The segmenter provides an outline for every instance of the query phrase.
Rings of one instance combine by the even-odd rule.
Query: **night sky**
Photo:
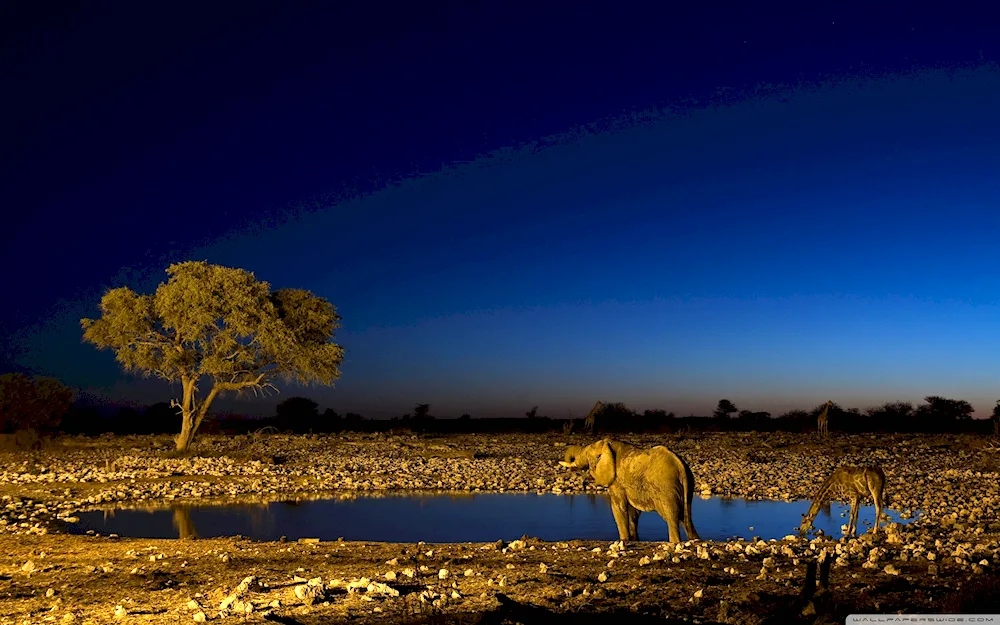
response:
[[[282,398],[306,394],[324,407],[376,417],[400,416],[420,401],[437,416],[520,416],[534,405],[552,417],[582,416],[597,399],[705,416],[723,396],[744,408],[779,413],[832,400],[848,408],[936,395],[968,400],[985,417],[1000,394],[1000,41],[989,3],[774,4],[766,10],[748,3],[457,3],[232,3],[20,2],[0,7],[3,137],[0,141],[0,202],[3,208],[2,370],[48,375],[99,398],[144,404],[170,399],[180,388],[123,374],[110,354],[81,343],[80,317],[96,317],[101,293],[119,285],[151,293],[172,261],[201,260],[248,269],[274,287],[306,288],[334,302],[344,320],[337,340],[349,350],[335,388],[283,388],[275,398],[218,402],[217,409],[267,415]]]

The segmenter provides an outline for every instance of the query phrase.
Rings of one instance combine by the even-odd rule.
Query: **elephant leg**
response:
[[[628,522],[629,540],[635,541],[639,542],[638,532],[637,528],[639,515],[642,514],[640,510],[628,503],[627,504]]]
[[[669,543],[677,543],[681,542],[680,537],[680,523],[682,511],[672,510],[669,505],[665,505],[661,504],[657,506],[657,511],[666,522],[668,526]]]
[[[629,541],[629,513],[627,509],[630,505],[628,504],[626,496],[623,490],[614,489],[613,491],[609,489],[612,510],[619,534],[620,541]]]
[[[683,524],[688,540],[701,540],[694,526],[693,521],[689,520],[685,520]]]
[[[678,518],[671,518],[667,519],[668,527],[669,538],[669,542],[674,543],[680,543],[680,524]]]

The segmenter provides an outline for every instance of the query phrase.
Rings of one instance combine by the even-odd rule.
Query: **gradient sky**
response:
[[[743,408],[779,413],[832,400],[847,408],[940,395],[968,400],[985,417],[1000,395],[1000,246],[1000,51],[981,4],[949,4],[946,14],[915,7],[817,9],[797,5],[745,8],[617,5],[614,14],[586,3],[527,10],[530,5],[442,4],[438,11],[379,3],[347,9],[328,3],[240,3],[241,11],[181,3],[160,7],[87,2],[46,11],[29,5],[3,9],[0,73],[7,94],[0,185],[7,229],[2,253],[9,301],[1,313],[3,369],[55,376],[74,387],[116,401],[150,403],[176,396],[178,388],[121,374],[111,354],[80,343],[79,317],[94,316],[103,290],[124,285],[150,293],[171,261],[196,259],[245,268],[277,287],[307,288],[331,300],[344,318],[337,340],[349,350],[335,389],[283,387],[278,398],[218,403],[219,409],[266,415],[281,398],[304,394],[335,410],[389,418],[428,402],[437,416],[519,416],[534,405],[551,417],[582,416],[597,399],[704,415],[724,396]]]

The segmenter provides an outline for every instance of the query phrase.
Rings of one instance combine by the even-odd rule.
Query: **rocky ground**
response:
[[[317,496],[363,491],[428,490],[583,492],[599,489],[557,466],[566,444],[592,443],[592,438],[557,435],[496,435],[431,437],[374,435],[208,437],[200,441],[192,457],[173,457],[169,436],[58,440],[47,450],[0,455],[0,622],[173,623],[203,620],[294,623],[365,622],[493,622],[682,620],[701,623],[842,622],[847,613],[938,612],[1000,612],[997,569],[1000,564],[1000,454],[988,438],[968,436],[837,436],[822,444],[812,436],[781,434],[622,435],[621,439],[641,445],[666,444],[689,460],[702,494],[757,498],[794,499],[811,497],[818,484],[839,464],[879,463],[886,472],[886,505],[899,511],[920,512],[912,525],[893,525],[878,538],[710,542],[632,544],[581,542],[546,543],[530,539],[508,543],[434,545],[336,542],[264,543],[241,539],[155,540],[65,534],[76,512],[99,507]],[[808,563],[829,557],[829,587],[810,597],[801,596]]]

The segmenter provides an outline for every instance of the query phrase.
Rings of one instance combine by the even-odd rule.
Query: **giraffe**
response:
[[[885,475],[881,468],[874,466],[855,467],[846,465],[837,468],[823,483],[814,498],[809,510],[803,517],[803,521],[800,527],[800,533],[804,533],[812,526],[812,522],[825,502],[830,499],[845,500],[850,503],[851,508],[847,536],[856,535],[858,514],[861,500],[869,496],[874,500],[876,511],[875,524],[872,531],[877,535],[882,513]]]
[[[833,403],[832,401],[827,401],[823,409],[817,417],[817,431],[820,436],[829,436],[828,425],[829,419],[828,412]]]
[[[592,434],[595,432],[596,422],[596,413],[603,407],[603,403],[601,401],[597,401],[592,409],[585,418],[585,425],[584,423],[585,430],[588,434]]]

